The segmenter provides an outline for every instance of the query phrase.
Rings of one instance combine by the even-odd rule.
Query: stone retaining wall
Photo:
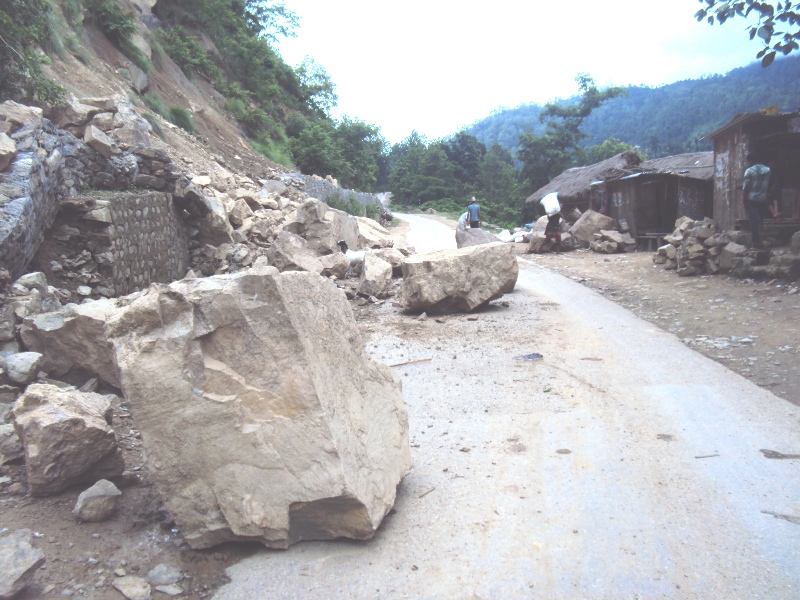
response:
[[[151,192],[144,194],[128,193],[115,197],[109,204],[112,221],[110,236],[113,256],[112,272],[116,295],[124,295],[144,288],[154,282],[166,283],[183,278],[189,268],[188,236],[169,194]]]
[[[9,136],[17,145],[17,155],[0,180],[0,268],[8,269],[13,279],[23,274],[44,238],[45,232],[52,226],[61,204],[88,189],[120,190],[138,187],[172,192],[179,174],[172,170],[170,157],[162,150],[134,146],[117,149],[108,158],[67,131],[57,129],[49,120],[40,118],[28,123]],[[172,246],[168,236],[175,236],[174,227],[148,231],[150,246],[154,243],[155,236],[165,236],[161,244]],[[152,260],[158,261],[160,255],[153,255]],[[141,273],[144,280],[152,275]],[[139,226],[132,222],[133,231]],[[180,262],[173,254],[170,259]],[[120,212],[116,218],[123,219]],[[127,289],[124,294],[135,290]]]
[[[325,202],[337,200],[347,202],[351,197],[355,197],[360,203],[365,205],[380,204],[380,200],[376,195],[342,188],[328,181],[317,176],[309,176],[297,173],[291,173],[281,177],[289,177],[302,180],[304,182],[303,191],[310,197],[316,198]]]

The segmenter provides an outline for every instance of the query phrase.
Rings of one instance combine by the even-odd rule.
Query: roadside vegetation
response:
[[[275,49],[275,41],[295,34],[298,18],[278,0],[160,0],[153,9],[161,24],[155,31],[143,31],[136,16],[119,0],[0,0],[0,102],[8,98],[40,104],[63,102],[65,89],[47,77],[42,67],[53,56],[68,52],[89,64],[80,42],[86,25],[97,28],[145,73],[161,67],[168,56],[188,77],[211,85],[223,96],[218,108],[230,116],[255,149],[274,161],[307,174],[331,175],[345,188],[368,192],[391,191],[396,205],[410,209],[431,209],[457,216],[474,196],[482,206],[486,222],[512,228],[534,218],[524,198],[567,168],[593,163],[630,149],[652,157],[709,149],[702,137],[740,112],[769,107],[794,111],[800,88],[800,57],[794,56],[773,62],[775,55],[793,53],[798,47],[797,14],[792,5],[766,2],[701,0],[703,7],[695,17],[714,23],[755,15],[759,24],[749,27],[750,37],[763,43],[758,56],[770,70],[753,65],[719,76],[680,82],[659,88],[636,87],[599,89],[588,74],[577,75],[578,94],[565,100],[501,110],[446,139],[429,140],[416,132],[390,147],[377,127],[351,117],[332,118],[338,100],[335,86],[322,65],[309,58],[292,68]],[[156,134],[165,137],[157,115],[192,134],[197,130],[189,109],[166,102],[156,91],[141,96]],[[133,42],[137,31],[145,36],[153,51],[152,63]],[[355,215],[366,210],[345,200],[341,207]]]

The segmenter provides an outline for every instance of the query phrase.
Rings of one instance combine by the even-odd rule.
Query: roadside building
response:
[[[685,154],[645,161],[635,152],[625,152],[593,165],[568,169],[529,197],[526,203],[536,203],[548,193],[556,191],[565,215],[574,207],[582,211],[591,209],[616,219],[626,221],[631,234],[645,245],[658,242],[660,237],[672,231],[677,217],[688,216],[698,220],[712,215],[713,199],[714,156],[712,152]]]
[[[703,152],[677,155],[645,161],[636,168],[639,172],[609,180],[605,185],[610,200],[607,215],[613,218],[627,220],[631,235],[641,242],[652,240],[657,242],[660,236],[673,232],[675,220],[684,215],[696,220],[712,216],[713,200],[714,152]]]
[[[629,151],[617,155],[606,160],[589,166],[571,168],[556,177],[526,199],[526,204],[537,204],[547,193],[558,192],[558,198],[562,208],[562,212],[566,214],[574,208],[578,208],[582,212],[590,209],[607,214],[609,203],[605,181],[638,172],[638,167],[643,161],[636,151]]]
[[[746,155],[752,152],[764,157],[771,164],[784,204],[781,209],[791,212],[790,199],[793,194],[800,193],[800,112],[779,114],[773,111],[767,110],[755,113],[744,113],[735,116],[731,122],[706,136],[714,144],[714,165],[715,171],[713,209],[714,219],[725,229],[731,230],[742,227],[747,223],[742,198],[743,173],[747,167]]]

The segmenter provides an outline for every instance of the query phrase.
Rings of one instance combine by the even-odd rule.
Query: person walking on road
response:
[[[746,158],[750,167],[744,172],[743,195],[743,201],[750,228],[753,248],[762,249],[761,234],[763,219],[762,212],[767,202],[769,194],[771,171],[766,165],[762,164],[760,157],[753,153],[748,153]]]
[[[471,197],[471,202],[467,208],[468,220],[471,228],[480,228],[481,219],[480,212],[481,212],[480,205],[476,201],[475,197]]]

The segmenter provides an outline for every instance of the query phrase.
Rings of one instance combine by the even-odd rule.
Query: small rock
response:
[[[129,600],[150,600],[151,588],[145,579],[134,576],[125,576],[117,579],[113,582],[113,587],[125,596]]]
[[[0,423],[0,465],[19,459],[24,457],[24,449],[14,427],[11,423]]]
[[[92,293],[92,288],[88,286],[82,285],[77,287],[76,291],[78,295],[83,296],[90,296]]]
[[[165,594],[169,596],[175,596],[179,595],[183,593],[183,590],[180,586],[173,584],[167,585],[156,586],[155,589],[157,591]]]
[[[86,522],[98,522],[106,520],[114,513],[119,498],[122,494],[118,488],[111,482],[102,478],[95,485],[81,493],[73,510],[73,514],[78,520]]]
[[[30,384],[35,379],[43,360],[43,355],[36,352],[24,352],[10,355],[5,358],[7,376],[13,382],[22,385]]]
[[[164,586],[174,584],[182,579],[182,574],[180,570],[170,565],[162,563],[150,570],[147,575],[147,579],[153,586]]]
[[[45,562],[45,555],[39,550],[31,546],[32,532],[27,529],[21,529],[0,538],[0,599],[12,598],[29,584],[35,573]]]

